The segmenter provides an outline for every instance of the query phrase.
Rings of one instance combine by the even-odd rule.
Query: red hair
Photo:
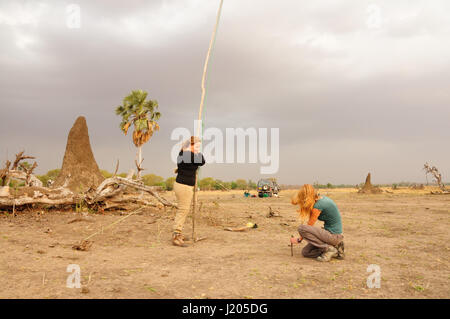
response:
[[[319,197],[317,192],[312,185],[308,184],[304,184],[299,190],[291,199],[291,203],[294,205],[299,205],[300,209],[298,210],[301,220],[304,221],[308,219],[311,213],[315,203]]]

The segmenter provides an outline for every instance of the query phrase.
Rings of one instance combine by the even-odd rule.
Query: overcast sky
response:
[[[440,169],[446,182],[450,182],[450,18],[450,2],[443,0],[424,1],[307,0],[225,0],[214,52],[210,64],[204,127],[280,128],[280,168],[276,176],[281,183],[293,184],[314,183],[359,183],[371,172],[375,183],[406,181],[425,182],[422,165],[427,161]],[[164,177],[174,176],[170,153],[175,142],[170,140],[171,131],[177,127],[193,128],[200,100],[200,84],[204,61],[220,0],[134,0],[74,1],[81,9],[81,28],[69,28],[66,10],[71,1],[0,1],[0,160],[13,159],[15,153],[22,150],[37,157],[39,174],[61,166],[68,132],[77,116],[84,115],[87,119],[94,156],[101,168],[113,171],[116,160],[120,159],[120,171],[132,169],[135,152],[130,136],[124,136],[118,128],[120,120],[113,111],[133,88],[147,90],[151,98],[158,100],[162,116],[160,122],[161,129],[143,148],[145,173],[155,173]],[[201,175],[229,180],[239,178],[258,180],[260,164],[211,164],[202,169]]]

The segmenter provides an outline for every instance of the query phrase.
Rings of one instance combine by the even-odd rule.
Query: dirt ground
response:
[[[356,194],[356,189],[320,191],[336,201],[342,213],[347,259],[323,263],[301,257],[301,249],[305,243],[295,247],[293,258],[288,244],[290,235],[295,234],[298,223],[296,209],[290,203],[291,191],[282,191],[279,198],[244,198],[241,191],[223,192],[200,192],[199,199],[203,205],[196,224],[197,235],[208,238],[186,248],[174,247],[170,242],[174,210],[149,209],[127,219],[93,238],[93,246],[87,251],[74,251],[71,246],[96,231],[121,218],[120,212],[101,214],[88,213],[80,219],[81,213],[67,212],[20,212],[17,217],[1,212],[0,220],[0,298],[450,298],[449,246],[450,238],[450,195],[427,195],[425,191],[397,191],[393,194],[366,195]],[[84,288],[67,288],[68,264],[78,264],[81,270],[81,282]],[[366,282],[370,273],[366,270],[370,264],[379,265],[381,270],[381,288],[368,288]],[[244,226],[248,222],[256,223],[258,228],[243,232],[224,231],[224,227]],[[269,206],[281,216],[268,218]],[[187,219],[186,234],[191,234],[191,220]],[[174,193],[166,192],[165,197],[174,201]]]

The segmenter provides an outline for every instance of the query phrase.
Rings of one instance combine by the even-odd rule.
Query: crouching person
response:
[[[316,258],[317,261],[328,262],[331,258],[344,259],[345,255],[344,250],[343,234],[341,216],[337,206],[333,200],[325,196],[320,196],[311,184],[304,184],[300,189],[291,199],[291,204],[300,206],[299,212],[302,223],[298,229],[300,236],[299,238],[291,238],[291,243],[295,244],[300,242],[304,239],[309,243],[302,249],[302,256],[309,258]],[[324,228],[313,227],[317,220],[324,221]],[[306,225],[302,224],[307,221]]]

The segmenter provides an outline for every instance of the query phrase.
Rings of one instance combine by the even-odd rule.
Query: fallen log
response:
[[[15,207],[32,204],[48,205],[52,206],[71,205],[75,203],[81,199],[69,190],[64,188],[52,189],[45,187],[29,186],[31,187],[21,187],[16,189],[12,189],[7,186],[0,190],[0,207],[6,208],[15,206]]]
[[[157,193],[153,188],[140,183],[129,179],[116,176],[117,177],[112,177],[105,180],[99,185],[92,198],[88,199],[92,202],[100,201],[104,199],[118,194],[120,186],[125,186],[139,190],[144,191],[150,194],[154,197],[161,203],[165,206],[171,207],[175,205],[174,204],[161,197]]]
[[[115,196],[107,199],[103,201],[104,205],[105,205],[104,209],[113,209],[111,208],[120,209],[131,209],[135,207],[147,206],[161,208],[165,206],[162,203],[156,202],[152,196],[148,195],[144,197],[140,194],[124,194],[120,196]]]
[[[96,189],[89,189],[85,192],[80,193],[70,188],[71,175],[69,172],[64,180],[60,178],[60,187],[44,187],[42,182],[35,176],[32,173],[37,166],[36,162],[31,166],[20,162],[26,159],[35,159],[31,156],[25,156],[23,151],[17,154],[14,162],[6,161],[4,168],[0,170],[0,208],[13,208],[26,205],[45,205],[53,207],[72,205],[78,205],[84,202],[89,206],[100,205],[104,208],[110,208],[119,207],[123,209],[128,209],[132,206],[173,207],[177,206],[160,196],[157,192],[157,187],[152,187],[146,186],[140,181],[131,180],[135,171],[131,170],[125,179],[116,175],[118,168],[118,163],[117,163],[115,175],[110,178],[103,180]],[[21,180],[25,181],[25,187],[10,188],[8,185],[11,179]]]
[[[176,205],[160,196],[152,187],[146,186],[135,181],[120,177],[107,178],[96,190],[91,190],[85,193],[77,194],[64,187],[54,189],[46,187],[37,186],[21,187],[16,189],[12,189],[6,186],[0,188],[0,208],[9,208],[33,204],[53,206],[62,206],[79,204],[80,202],[84,202],[89,206],[101,204],[109,208],[117,207],[124,208],[132,206],[172,207],[176,207]],[[133,191],[134,189],[139,190],[139,193]]]

